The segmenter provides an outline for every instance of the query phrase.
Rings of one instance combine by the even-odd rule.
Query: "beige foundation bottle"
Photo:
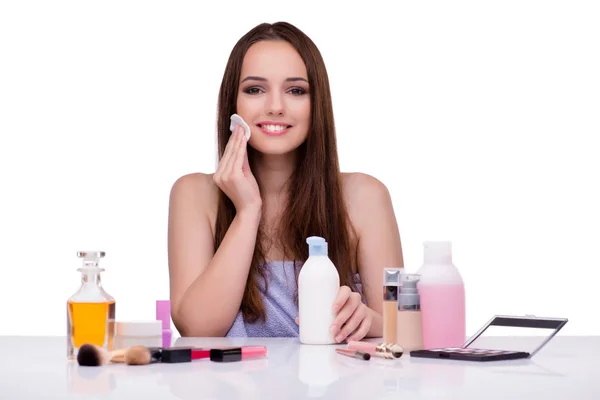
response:
[[[398,305],[398,287],[400,280],[402,269],[398,268],[384,268],[383,285],[383,342],[389,344],[395,344],[397,339],[397,317],[398,313],[397,309]]]
[[[422,350],[423,346],[422,315],[421,310],[420,297],[417,286],[420,278],[420,274],[402,274],[398,293],[397,314],[397,344],[401,345],[405,351]]]

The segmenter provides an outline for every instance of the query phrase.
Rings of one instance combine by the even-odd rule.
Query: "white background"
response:
[[[600,9],[597,1],[447,1],[339,3],[335,2],[215,2],[209,6],[199,1],[1,1],[0,5],[0,335],[65,335],[65,301],[79,288],[77,249],[101,249],[107,251],[103,279],[106,290],[117,299],[117,319],[154,319],[154,300],[168,298],[167,232],[168,200],[171,185],[181,175],[197,171],[214,172],[216,158],[215,133],[217,95],[227,58],[236,41],[258,23],[285,20],[298,26],[314,40],[324,56],[331,82],[342,169],[373,174],[387,185],[392,195],[401,232],[407,271],[416,271],[422,262],[422,241],[434,239],[453,240],[455,261],[466,283],[468,334],[472,334],[494,314],[529,314],[570,318],[563,334],[599,334],[600,211],[598,136],[600,132]]]

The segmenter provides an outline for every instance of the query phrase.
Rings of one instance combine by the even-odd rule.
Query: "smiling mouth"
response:
[[[292,127],[291,125],[281,125],[261,124],[257,124],[258,127],[264,130],[275,133],[284,131]]]

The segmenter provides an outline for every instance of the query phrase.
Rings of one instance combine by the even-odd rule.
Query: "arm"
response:
[[[403,268],[403,258],[398,228],[389,192],[383,183],[366,174],[354,174],[348,178],[346,196],[350,216],[356,231],[358,242],[358,269],[361,279],[363,292],[367,305],[362,304],[359,293],[354,293],[346,286],[341,287],[333,309],[337,314],[332,327],[337,342],[344,340],[360,340],[366,337],[383,337],[383,309],[382,286],[383,269],[387,267]]]
[[[371,327],[366,336],[371,337],[381,337],[383,333],[383,321],[382,317],[383,309],[382,288],[383,270],[388,267],[403,268],[404,266],[400,235],[392,201],[388,190],[382,182],[368,175],[360,175],[358,202],[363,210],[370,211],[361,213],[357,224],[357,233],[359,238],[358,251],[358,264],[365,298],[372,317]]]
[[[208,216],[210,200],[205,194],[213,192],[210,188],[211,182],[208,176],[187,175],[177,180],[172,188],[170,196],[168,232],[168,244],[170,283],[173,322],[182,336],[224,336],[238,313],[244,291],[255,244],[260,216],[260,210],[253,214],[249,212],[238,214],[234,219],[218,251],[214,253],[214,239]]]

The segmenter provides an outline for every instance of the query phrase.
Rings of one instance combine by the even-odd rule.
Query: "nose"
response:
[[[282,96],[278,93],[272,93],[268,97],[266,108],[267,106],[267,114],[272,116],[273,115],[284,115],[284,106]]]

